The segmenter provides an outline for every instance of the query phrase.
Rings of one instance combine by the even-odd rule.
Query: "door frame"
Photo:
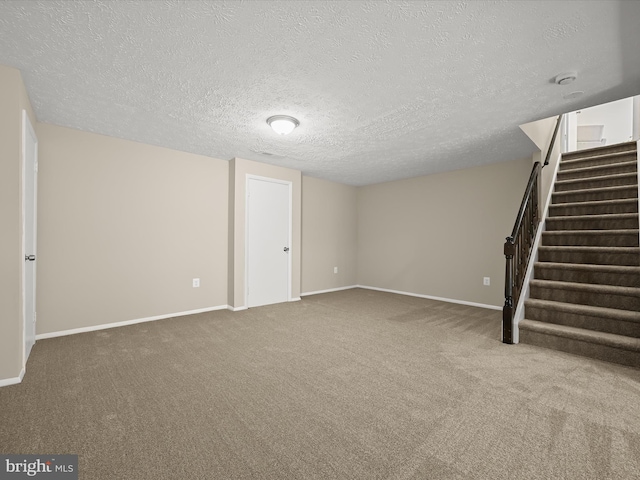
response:
[[[244,256],[245,260],[244,271],[244,305],[249,308],[248,294],[249,276],[249,195],[249,184],[250,180],[256,180],[263,181],[285,185],[288,187],[288,231],[287,238],[289,246],[289,251],[287,257],[287,301],[292,301],[292,256],[291,252],[292,240],[293,196],[292,198],[293,182],[279,179],[251,174],[246,174],[245,183],[245,215]]]
[[[27,254],[35,254],[37,259],[37,220],[38,164],[38,148],[39,142],[26,110],[22,109],[21,159],[22,167],[22,180],[21,185],[22,189],[21,200],[22,228],[21,257],[21,267],[22,283],[21,288],[22,306],[23,340],[22,344],[23,356],[23,369],[26,368],[26,364],[28,359],[27,344],[27,297],[26,261],[24,259]],[[33,238],[34,252],[27,253],[26,238],[27,219],[26,210],[26,179],[27,159],[26,150],[27,134],[30,134],[35,140],[33,166],[34,170],[33,195]],[[34,263],[33,287],[34,305],[34,324],[36,320],[36,307],[35,303],[36,293],[37,263]],[[36,341],[34,335],[34,345]]]

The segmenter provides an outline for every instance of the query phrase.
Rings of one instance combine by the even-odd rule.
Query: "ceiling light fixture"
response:
[[[290,133],[300,124],[298,120],[290,116],[284,115],[276,115],[268,118],[267,122],[275,132],[281,135],[286,135]]]
[[[555,82],[559,85],[567,85],[571,83],[577,79],[577,73],[575,72],[566,72],[568,73],[563,73],[558,75],[555,80]]]

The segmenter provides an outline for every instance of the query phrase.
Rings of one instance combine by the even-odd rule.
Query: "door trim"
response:
[[[22,109],[22,116],[21,149],[22,177],[21,186],[22,190],[21,201],[22,228],[21,257],[21,269],[22,283],[21,287],[23,335],[22,348],[22,360],[23,370],[26,370],[27,356],[27,330],[26,293],[27,289],[26,282],[26,264],[24,259],[27,254],[26,249],[26,172],[27,165],[26,150],[27,132],[35,139],[33,200],[34,216],[33,234],[34,238],[34,252],[30,253],[37,255],[37,187],[38,181],[37,177],[38,167],[38,140],[26,110]],[[34,263],[33,290],[34,299],[36,295],[36,285],[37,267]],[[36,311],[34,302],[34,316]],[[34,345],[37,340],[34,337]]]
[[[246,174],[245,183],[245,205],[244,260],[244,306],[249,309],[248,295],[249,275],[248,253],[249,247],[249,180],[257,180],[286,185],[288,188],[288,202],[289,206],[288,217],[288,234],[287,236],[290,250],[287,256],[287,301],[292,301],[292,256],[291,252],[292,240],[293,197],[292,195],[293,187],[293,182],[279,179],[251,174]]]

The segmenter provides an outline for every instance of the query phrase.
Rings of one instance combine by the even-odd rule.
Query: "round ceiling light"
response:
[[[275,132],[281,135],[286,135],[290,133],[300,124],[298,120],[290,116],[284,115],[276,115],[268,118],[267,122]]]

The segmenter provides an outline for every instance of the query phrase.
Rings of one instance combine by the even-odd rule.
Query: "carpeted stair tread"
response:
[[[587,149],[582,149],[578,151],[564,153],[562,156],[563,162],[572,161],[576,159],[599,157],[619,153],[627,153],[635,151],[637,143],[634,141],[624,143],[595,147]]]
[[[540,262],[593,264],[608,265],[623,265],[636,266],[640,265],[640,247],[614,247],[580,246],[540,246],[538,250]]]
[[[624,199],[617,199],[593,201],[572,202],[568,202],[550,205],[549,210],[549,216],[555,216],[592,215],[600,214],[629,213],[638,213],[638,201],[634,198],[626,198]]]
[[[561,169],[558,171],[557,180],[563,180],[576,179],[596,177],[614,174],[631,173],[637,173],[637,160],[633,160],[609,164],[583,167],[568,169]]]
[[[616,186],[637,185],[637,172],[632,173],[625,173],[599,176],[595,177],[564,180],[557,180],[555,183],[555,191],[558,192],[582,189],[600,188]]]
[[[585,305],[566,303],[540,299],[529,299],[525,302],[525,306],[550,309],[561,312],[595,316],[608,319],[635,323],[640,324],[640,312],[602,307],[598,307]]]
[[[619,199],[631,199],[638,198],[638,191],[637,184],[614,186],[607,187],[578,189],[559,192],[555,191],[552,195],[552,200],[554,205],[588,201],[597,201]]]
[[[639,214],[637,213],[616,213],[612,214],[602,214],[584,215],[562,216],[551,216],[547,219],[556,221],[573,219],[580,220],[603,219],[617,219],[638,218]]]
[[[527,330],[562,338],[579,340],[583,342],[612,347],[618,349],[627,350],[640,353],[640,338],[638,338],[608,333],[600,332],[579,328],[532,320],[525,319],[520,322],[519,327],[522,330]]]
[[[542,233],[542,245],[547,246],[591,246],[614,247],[635,247],[640,246],[639,241],[640,229],[611,229],[609,230],[558,230],[546,231]]]
[[[540,299],[568,303],[588,305],[596,307],[616,308],[636,311],[640,310],[640,288],[633,287],[595,284],[534,279],[530,283],[530,297]]]
[[[525,302],[525,318],[537,321],[601,332],[640,338],[640,312],[635,311],[568,303],[548,300],[530,299]]]
[[[530,283],[531,286],[537,286],[557,290],[565,290],[582,291],[594,293],[604,293],[610,295],[621,295],[640,298],[640,288],[634,287],[626,287],[607,285],[555,281],[534,279]]]
[[[574,215],[570,216],[555,216],[547,218],[546,228],[550,231],[565,230],[597,230],[620,229],[637,229],[639,225],[639,217],[638,213],[623,213],[619,214]]]
[[[630,161],[636,159],[636,150],[629,150],[627,151],[610,153],[608,154],[585,157],[579,157],[572,159],[567,159],[565,154],[564,154],[559,167],[559,171],[564,171],[591,166],[608,165]]]
[[[604,285],[612,285],[634,287],[640,288],[640,267],[635,266],[581,264],[571,263],[538,262],[534,263],[535,279],[580,283],[588,283]]]
[[[622,253],[636,253],[640,254],[640,247],[602,247],[580,246],[542,246],[538,248],[546,251],[551,250],[559,251],[576,252],[586,252],[584,253],[599,251],[603,252]]]

